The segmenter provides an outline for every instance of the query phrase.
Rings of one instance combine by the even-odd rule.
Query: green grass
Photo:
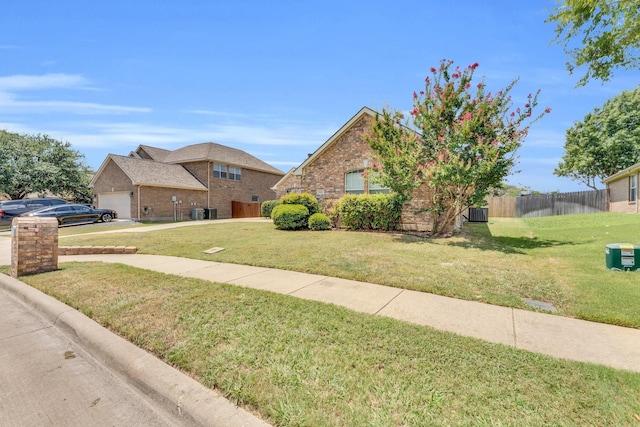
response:
[[[640,296],[640,274],[633,272],[613,272],[605,268],[604,248],[606,244],[627,242],[634,236],[640,236],[640,217],[626,214],[590,214],[527,219],[492,219],[489,224],[467,224],[462,235],[447,239],[430,239],[403,234],[336,231],[324,232],[276,230],[271,223],[230,223],[185,227],[149,233],[125,233],[63,237],[59,244],[70,245],[135,245],[140,253],[159,254],[286,269],[358,280],[500,305],[530,309],[522,300],[528,298],[551,303],[561,315],[632,327],[640,327],[640,310],[636,309]],[[210,247],[225,247],[224,251],[210,255],[202,252]]]
[[[389,319],[354,312],[335,306],[267,292],[162,274],[121,265],[94,263],[64,263],[58,271],[20,278],[89,315],[127,339],[188,373],[205,385],[219,390],[223,395],[278,426],[530,426],[553,425],[574,426],[594,425],[637,426],[640,421],[640,374],[552,358]],[[344,233],[288,234],[289,238],[315,239],[344,234],[363,241],[375,240],[368,248],[383,243],[432,248],[445,252],[470,250],[471,241],[463,239],[452,242],[416,242],[390,236]],[[487,248],[477,249],[488,255],[495,251],[508,258],[529,244],[508,245],[510,252]],[[206,229],[211,239],[224,229]]]

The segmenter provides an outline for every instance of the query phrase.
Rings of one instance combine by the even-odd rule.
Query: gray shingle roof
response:
[[[198,190],[207,190],[206,186],[188,172],[185,168],[178,164],[172,164],[162,163],[152,160],[110,154],[109,158],[117,164],[120,168],[132,181],[134,185],[156,186]]]
[[[140,155],[140,151],[144,152],[150,157],[154,160],[160,162],[165,162],[165,158],[172,152],[170,150],[144,145],[140,145],[136,151],[136,154]]]
[[[278,169],[241,150],[225,146],[216,143],[208,142],[191,145],[170,152],[162,161],[166,163],[182,163],[196,161],[208,161],[237,166],[243,168],[281,175],[285,174]]]

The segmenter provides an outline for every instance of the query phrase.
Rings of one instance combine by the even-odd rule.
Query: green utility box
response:
[[[605,249],[606,261],[606,268],[612,270],[625,270],[634,271],[640,267],[640,246],[624,243],[619,243],[617,244],[608,244]]]

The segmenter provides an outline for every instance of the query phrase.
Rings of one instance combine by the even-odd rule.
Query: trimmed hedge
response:
[[[271,216],[277,229],[285,230],[297,230],[307,228],[308,225],[309,211],[306,206],[302,205],[288,204],[279,204],[272,209]]]
[[[316,198],[312,195],[308,193],[290,193],[280,198],[280,204],[302,205],[308,208],[309,216],[321,211],[320,207],[318,202]]]
[[[270,218],[271,217],[271,213],[274,207],[278,205],[280,203],[279,200],[267,200],[262,203],[261,208],[261,216],[266,218]]]
[[[341,198],[338,207],[338,212],[343,226],[353,230],[365,229],[380,230],[393,230],[397,229],[401,219],[402,205],[398,196],[394,194],[378,194],[376,195],[348,195]]]
[[[329,230],[331,227],[331,222],[330,218],[326,215],[322,213],[315,213],[309,217],[308,223],[309,229],[314,230]]]

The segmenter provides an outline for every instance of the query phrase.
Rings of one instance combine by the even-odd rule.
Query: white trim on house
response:
[[[633,165],[614,174],[604,179],[602,183],[608,184],[612,182],[618,181],[620,179],[633,175],[640,173],[640,162]]]

